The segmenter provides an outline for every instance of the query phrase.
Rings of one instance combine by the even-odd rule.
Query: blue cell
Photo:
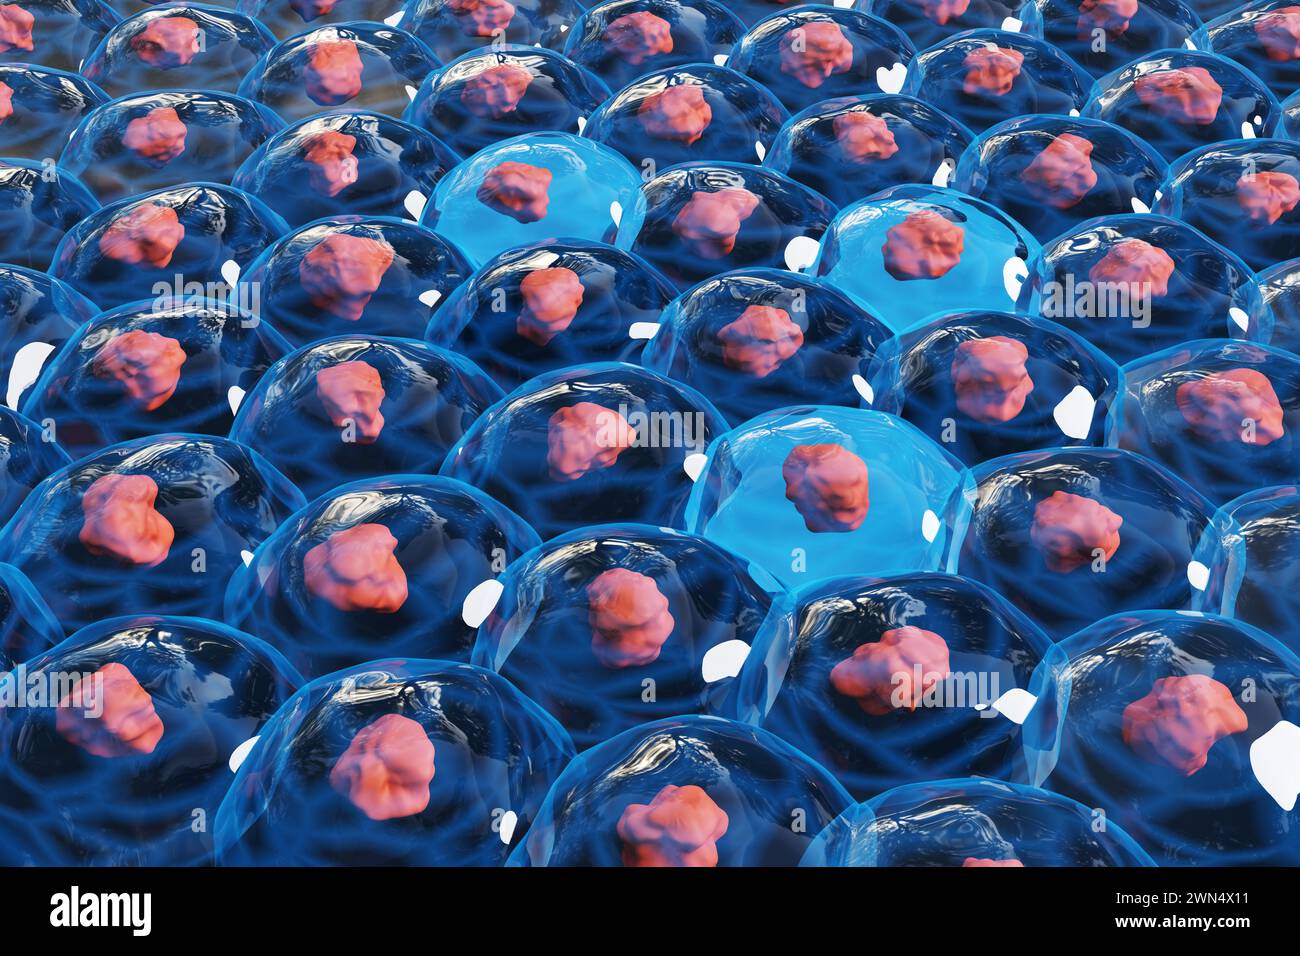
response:
[[[58,246],[68,231],[100,208],[92,192],[74,176],[59,172],[50,157],[40,160],[0,160],[0,262],[40,270],[50,267]]]
[[[615,524],[584,528],[555,538],[515,562],[500,579],[502,593],[488,596],[495,604],[478,609],[485,616],[470,660],[500,673],[561,721],[581,751],[648,720],[709,711],[736,673],[771,605],[775,582],[757,580],[741,560],[703,539],[677,531],[636,524]]]
[[[617,90],[650,73],[688,64],[725,63],[745,31],[745,26],[727,4],[713,0],[606,0],[591,5],[568,33],[564,51],[567,57],[602,77],[612,89]]]
[[[11,409],[20,407],[22,395],[37,379],[44,364],[82,324],[98,314],[99,308],[62,282],[46,274],[16,266],[0,265],[0,385],[3,389],[3,404]]]
[[[510,137],[540,131],[578,133],[610,92],[602,80],[553,51],[534,47],[495,47],[481,51],[474,51],[429,74],[402,118],[426,129],[467,157],[480,149]]]
[[[56,432],[41,426],[8,407],[0,406],[0,522],[7,522],[33,490],[55,471],[69,464],[72,460],[53,436]]]
[[[1186,221],[1240,256],[1251,267],[1259,270],[1294,257],[1300,237],[1300,143],[1281,140],[1249,138],[1207,146],[1184,155],[1169,167],[1167,180],[1160,187],[1156,211]]]
[[[336,111],[301,121],[279,132],[252,153],[235,174],[233,184],[260,198],[295,227],[317,219],[342,215],[385,216],[418,220],[438,181],[461,161],[457,154],[423,129],[378,113]]]
[[[801,271],[812,264],[820,241],[836,214],[836,207],[821,195],[773,170],[743,164],[692,162],[669,168],[644,185],[645,218],[632,247],[683,288],[730,270],[751,267],[770,267]]]
[[[1095,77],[1100,77],[1137,58],[1157,50],[1207,49],[1201,19],[1189,4],[1174,0],[1143,0],[1139,3],[1128,3],[1123,0],[1027,0],[1018,15],[1026,32],[1043,38],[1059,48]]]
[[[795,866],[814,836],[851,802],[850,797],[826,770],[779,738],[761,729],[715,717],[686,716],[653,722],[628,730],[576,757],[555,782],[526,837],[510,856],[510,866],[694,867]]]
[[[677,291],[666,278],[636,255],[598,242],[552,239],[506,251],[488,261],[469,281],[450,295],[429,321],[425,337],[431,342],[466,354],[506,389],[512,389],[541,373],[591,361],[635,361]]]
[[[788,115],[781,103],[764,87],[731,69],[708,64],[692,64],[650,72],[621,90],[596,111],[584,128],[582,135],[616,149],[641,169],[652,170],[697,160],[761,163]]]
[[[1157,53],[1135,61],[1100,79],[1082,115],[1104,120],[1126,128],[1152,146],[1170,161],[1197,147],[1243,136],[1271,136],[1280,131],[1282,116],[1276,97],[1251,73],[1233,61],[1204,52],[1185,50]]]
[[[179,91],[126,96],[94,110],[73,131],[59,159],[59,168],[80,178],[105,203],[131,196],[188,184],[197,180],[229,183],[243,160],[284,125],[269,109],[232,94]]]
[[[1158,152],[1124,128],[1088,117],[1029,116],[1005,121],[987,130],[969,146],[958,162],[953,187],[993,204],[1028,229],[1042,243],[1085,220],[1098,216],[1151,211],[1168,168]]]
[[[968,532],[958,548],[957,572],[994,588],[1057,640],[1107,615],[1147,608],[1184,609],[1206,585],[1209,556],[1220,530],[1213,505],[1190,485],[1142,456],[1126,450],[1071,448],[1021,453],[986,462],[973,470],[975,486]]]
[[[274,35],[283,39],[332,24],[342,24],[348,21],[369,21],[396,26],[400,23],[403,7],[401,0],[239,0],[238,5],[240,12],[270,28]]]
[[[308,495],[314,497],[346,482],[392,474],[434,474],[449,451],[480,413],[502,397],[501,389],[467,358],[420,341],[355,334],[324,339],[293,352],[269,368],[241,406],[229,436],[258,451]]]
[[[509,563],[540,543],[535,533],[515,514],[485,494],[456,480],[420,475],[396,475],[347,483],[321,496],[283,523],[229,580],[224,620],[264,635],[311,677],[385,656],[468,660],[479,620],[469,621],[480,594],[496,587],[496,579]]]
[[[864,374],[869,361],[892,334],[884,324],[830,285],[783,270],[759,268],[729,272],[703,282],[682,294],[666,310],[641,359],[644,366],[695,387],[736,425],[762,413],[812,400],[819,404],[858,407],[870,394]]]
[[[219,618],[227,581],[265,539],[305,501],[301,493],[257,453],[222,437],[170,434],[118,444],[58,470],[35,489],[0,533],[0,559],[19,568],[29,577],[67,631],[117,613],[167,612]]]
[[[64,637],[63,629],[26,576],[10,565],[0,564],[0,684],[6,672],[61,642]],[[0,695],[0,704],[9,705]]]
[[[1125,365],[1126,395],[1118,430],[1118,445],[1140,453],[1170,469],[1214,502],[1221,503],[1258,487],[1294,481],[1300,474],[1300,358],[1292,353],[1253,343],[1195,340]]]
[[[1268,344],[1300,355],[1300,258],[1281,262],[1258,273],[1256,279],[1263,304],[1271,311],[1273,318],[1273,331]]]
[[[1189,225],[1162,215],[1131,214],[1101,217],[1083,223],[1052,239],[1029,265],[1029,278],[1020,290],[1019,307],[1047,317],[1077,333],[1122,364],[1194,338],[1268,340],[1272,323],[1251,269],[1234,254]]]
[[[284,220],[259,199],[234,187],[208,182],[195,182],[120,200],[85,216],[64,236],[54,254],[49,272],[106,309],[127,304],[150,294],[160,301],[225,296],[240,273],[276,238],[288,230]],[[60,174],[60,182],[73,178]]]
[[[1294,835],[1298,824],[1296,764],[1300,734],[1300,658],[1255,627],[1212,615],[1146,610],[1107,618],[1064,640],[1035,676],[1037,703],[1025,728],[1027,756],[1037,765],[1034,782],[1104,813],[1107,820],[1123,828],[1164,866],[1295,866],[1300,858]]]
[[[835,576],[899,570],[946,570],[946,554],[964,528],[968,510],[962,493],[969,480],[958,462],[913,426],[896,417],[872,411],[828,406],[796,406],[764,414],[719,437],[710,447],[687,508],[686,528],[757,564],[790,588]]]
[[[238,94],[266,105],[290,122],[342,107],[399,117],[411,101],[409,90],[417,90],[426,75],[440,64],[423,43],[405,31],[376,23],[354,22],[317,28],[282,41],[265,54],[239,84]]]
[[[947,314],[902,333],[877,352],[869,374],[874,409],[903,417],[968,465],[1022,451],[1076,445],[1101,446],[1108,443],[1123,384],[1119,366],[1069,329],[1045,319],[1005,312],[975,311]]]
[[[217,860],[222,865],[330,866],[339,865],[443,866],[500,866],[533,825],[548,788],[573,755],[573,745],[558,723],[504,679],[472,665],[419,659],[374,661],[309,682],[273,716],[235,778],[214,822]]]
[[[410,0],[405,7],[401,25],[426,43],[442,61],[449,62],[467,52],[502,43],[542,47],[557,50],[562,49],[574,24],[582,14],[584,5],[576,0]]]
[[[246,74],[276,43],[275,38],[260,21],[220,6],[173,1],[150,6],[116,24],[82,66],[81,72],[113,96],[121,96],[152,91],[183,89],[234,93]]]
[[[1155,862],[1120,826],[1108,821],[1100,827],[1094,810],[1077,802],[1038,788],[991,779],[966,778],[903,785],[850,808],[818,835],[800,864],[807,867],[1151,867]]]
[[[508,249],[553,238],[605,241],[626,249],[642,225],[645,207],[641,175],[631,163],[610,148],[572,134],[543,132],[513,137],[479,151],[440,181],[420,221],[456,244],[479,266]]]
[[[27,62],[70,72],[77,72],[84,60],[120,18],[112,8],[101,0],[21,0],[21,3],[6,4],[0,19],[0,27],[3,31],[4,59],[8,62]]]
[[[1300,18],[1291,0],[1255,0],[1234,8],[1206,25],[1207,40],[1214,52],[1240,63],[1266,84],[1280,100],[1300,88]]]
[[[1255,489],[1223,505],[1229,530],[1220,540],[1211,562],[1209,583],[1193,609],[1215,612],[1237,619],[1269,633],[1295,652],[1300,653],[1300,631],[1296,630],[1300,615],[1300,539],[1300,487],[1290,484]]]
[[[990,204],[946,188],[911,184],[888,189],[843,209],[828,230],[811,271],[844,292],[895,331],[905,330],[936,313],[975,308],[1013,307],[1029,261],[1039,251],[1038,243],[1021,225]]]
[[[857,0],[853,8],[869,13],[899,27],[911,40],[918,50],[923,50],[961,32],[983,28],[1013,29],[1018,23],[1022,0]]]
[[[276,360],[290,351],[282,337],[254,315],[213,301],[145,300],[102,313],[78,329],[47,364],[21,406],[24,413],[54,432],[61,443],[77,457],[119,442],[169,431],[226,435],[244,395]]]
[[[40,66],[10,63],[0,65],[0,118],[4,131],[4,152],[6,156],[39,161],[56,159],[79,122],[95,108],[109,101],[109,97],[98,86],[81,76]]]
[[[818,4],[799,7],[788,12],[777,12],[751,27],[735,48],[728,65],[768,87],[792,111],[801,110],[829,98],[868,93],[899,93],[904,75],[916,49],[901,28],[861,12]]]
[[[928,49],[911,61],[903,91],[934,106],[978,133],[999,122],[1028,114],[1076,114],[1083,109],[1094,81],[1058,48],[1032,36],[1004,30],[986,29],[966,32]]]
[[[1032,703],[1028,688],[1032,673],[1052,645],[1048,638],[1005,600],[982,585],[952,575],[922,572],[878,577],[832,578],[779,597],[753,645],[727,703],[730,715],[765,728],[824,765],[859,799],[898,785],[951,776],[976,775],[1026,779],[1026,771],[1019,730]]]
[[[422,337],[428,318],[441,303],[470,276],[472,270],[462,253],[439,235],[409,220],[380,216],[341,216],[309,222],[275,241],[242,275],[233,297],[238,305],[266,319],[294,344],[304,344],[328,337],[346,334],[383,335],[410,338]]]
[[[946,185],[973,136],[962,124],[928,104],[909,97],[890,93],[828,100],[803,110],[788,121],[779,133],[763,164],[821,193],[842,207],[889,187],[909,183]]]
[[[525,518],[544,539],[594,523],[633,522],[683,528],[685,505],[708,443],[728,427],[718,411],[695,390],[635,365],[610,362],[561,369],[528,381],[485,412],[450,453],[439,472],[483,489]]]
[[[0,849],[7,862],[46,866],[193,866],[213,863],[213,822],[239,759],[283,702],[291,696],[302,679],[275,649],[258,639],[213,621],[193,617],[143,616],[113,618],[83,628],[53,649],[40,653],[0,683],[0,695],[16,694],[21,704],[0,711],[0,751],[3,755],[3,804],[24,823],[17,844]]]

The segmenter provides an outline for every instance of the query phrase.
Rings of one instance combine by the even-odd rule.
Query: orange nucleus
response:
[[[556,336],[567,329],[575,319],[583,301],[585,291],[577,272],[565,267],[553,267],[531,271],[520,283],[520,292],[525,304],[516,320],[516,331],[518,335],[539,346],[545,346]]]
[[[621,815],[615,830],[622,843],[622,862],[625,867],[715,867],[718,862],[717,842],[727,833],[729,818],[704,789],[694,785],[679,786],[669,785],[661,789],[648,804],[630,804]]]
[[[148,203],[135,207],[109,224],[99,237],[98,243],[101,253],[107,258],[129,265],[147,264],[158,269],[168,265],[185,234],[185,229],[173,207]]]
[[[1123,518],[1099,502],[1089,498],[1061,491],[1057,491],[1036,505],[1030,533],[1031,542],[1041,550],[1047,568],[1058,573],[1066,573],[1089,565],[1100,556],[1109,561],[1120,547],[1119,529],[1123,523]]]
[[[964,341],[956,348],[950,371],[959,410],[979,422],[998,423],[1010,421],[1020,414],[1034,385],[1026,367],[1028,349],[1021,341],[1004,336],[992,336],[987,338]]]
[[[602,572],[586,587],[593,653],[604,666],[617,669],[648,664],[657,660],[674,627],[667,597],[660,591],[654,578],[627,569],[617,568]]]
[[[964,229],[934,210],[922,210],[908,214],[905,219],[888,230],[882,252],[885,270],[894,278],[902,281],[940,278],[959,264],[964,248]]]
[[[622,453],[633,445],[636,435],[628,422],[618,411],[590,402],[579,402],[557,410],[548,421],[548,448],[547,461],[550,477],[557,481],[574,481],[590,472],[612,467]]]
[[[792,502],[811,532],[852,532],[861,526],[869,510],[869,486],[867,465],[860,457],[838,444],[797,445],[785,459],[782,470],[787,499]]]
[[[355,443],[364,445],[373,444],[379,437],[386,422],[380,408],[386,394],[379,371],[365,361],[355,360],[321,368],[316,374],[316,394],[333,425],[341,428],[351,425],[355,432]]]
[[[1213,441],[1243,442],[1247,444],[1268,445],[1284,436],[1284,411],[1271,382],[1266,375],[1254,369],[1235,368],[1214,373],[1179,385],[1175,393],[1176,404],[1183,418],[1199,437]]]
[[[395,613],[405,604],[408,594],[407,578],[395,555],[398,541],[384,524],[363,523],[333,533],[324,541],[310,549],[304,557],[303,567],[305,584],[310,592],[322,598],[341,611],[373,611],[381,613]]]
[[[477,192],[477,199],[486,206],[523,224],[540,221],[547,216],[549,207],[549,189],[553,176],[552,172],[548,169],[514,161],[506,161],[489,170]]]
[[[388,713],[360,729],[331,769],[329,779],[332,787],[347,798],[370,819],[380,821],[412,816],[424,812],[430,801],[430,785],[435,775],[435,748],[420,723],[403,715]]]
[[[1192,776],[1206,765],[1210,749],[1222,738],[1247,730],[1249,721],[1226,685],[1208,676],[1198,674],[1157,679],[1148,694],[1126,706],[1122,716],[1122,739],[1143,760],[1173,768],[1185,776]]]
[[[760,200],[757,195],[741,187],[731,187],[712,192],[695,191],[674,220],[672,228],[691,252],[702,258],[713,260],[724,258],[734,250],[742,224],[759,206]]]
[[[90,484],[82,495],[83,525],[78,539],[91,555],[110,557],[122,563],[143,567],[155,567],[166,558],[175,536],[173,526],[155,507],[158,490],[156,482],[147,475],[108,474],[100,477]]]
[[[152,754],[164,735],[165,728],[155,709],[152,697],[126,665],[111,661],[77,682],[73,689],[58,702],[55,718],[55,730],[68,742],[97,757],[116,758]]]
[[[864,712],[873,716],[884,716],[904,709],[912,713],[923,702],[924,694],[950,675],[950,653],[946,641],[936,633],[913,626],[904,626],[885,631],[878,642],[859,645],[850,657],[838,662],[830,672],[830,681],[836,692],[855,701]]]
[[[91,364],[91,371],[97,378],[117,380],[121,384],[129,399],[145,411],[154,411],[166,403],[176,391],[187,355],[178,340],[155,332],[132,330],[109,339],[96,354]]]
[[[370,237],[336,233],[328,236],[314,246],[299,262],[299,280],[312,305],[347,321],[359,321],[372,296],[379,288],[386,272],[394,261],[395,251],[385,240]]]

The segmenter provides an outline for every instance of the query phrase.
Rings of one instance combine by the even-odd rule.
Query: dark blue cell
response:
[[[741,665],[779,587],[765,576],[754,577],[743,561],[697,536],[645,525],[617,524],[584,528],[555,538],[516,561],[500,579],[502,591],[488,595],[477,612],[485,616],[470,660],[500,673],[561,721],[582,750],[636,725],[669,716],[709,712]]]
[[[377,660],[309,682],[269,721],[222,803],[215,822],[216,861],[224,865],[330,866],[334,865],[499,866],[532,826],[549,786],[573,755],[572,743],[558,723],[505,680],[480,668],[444,660]]]
[[[18,159],[0,161],[0,261],[37,270],[46,270],[54,262],[57,248],[67,232],[100,208],[92,192],[74,176],[60,172],[51,157],[37,161]]]
[[[311,677],[380,657],[391,656],[468,660],[478,623],[470,611],[508,564],[539,543],[536,533],[515,514],[479,490],[447,478],[416,475],[396,475],[344,484],[323,495],[283,523],[231,579],[224,620],[264,635]]]
[[[62,282],[46,274],[15,266],[0,266],[0,377],[3,381],[4,405],[19,409],[24,392],[34,384],[46,362],[80,326],[100,312],[98,307]]]
[[[21,3],[5,4],[0,16],[0,51],[7,62],[27,62],[70,72],[78,71],[83,61],[119,19],[118,13],[101,0],[21,0]]]
[[[1178,0],[1143,0],[1139,3],[1126,0],[1028,0],[1017,14],[1026,32],[1045,39],[1062,50],[1095,77],[1100,77],[1139,57],[1158,50],[1207,49],[1201,18],[1194,9],[1200,2],[1184,4]]]
[[[606,360],[634,361],[676,292],[669,281],[640,257],[602,243],[573,240],[549,240],[508,250],[488,261],[470,280],[446,298],[430,320],[424,336],[432,343],[464,353],[508,390],[541,373],[586,362]]]
[[[4,132],[4,155],[38,161],[57,159],[74,128],[92,110],[108,102],[109,96],[96,85],[81,76],[41,66],[11,63],[0,65],[0,119]]]
[[[502,397],[501,389],[467,358],[417,340],[356,335],[327,338],[297,350],[270,367],[242,404],[229,436],[261,453],[312,498],[346,482],[392,474],[434,474],[450,449],[485,409]]]
[[[9,865],[68,866],[191,866],[212,864],[217,810],[239,764],[271,716],[294,691],[302,679],[275,649],[258,639],[214,621],[192,617],[142,616],[112,618],[82,629],[52,650],[43,651],[0,683],[0,698],[8,691],[18,696],[18,705],[0,709],[0,777],[3,808],[23,823],[20,833],[0,847],[0,859]]]

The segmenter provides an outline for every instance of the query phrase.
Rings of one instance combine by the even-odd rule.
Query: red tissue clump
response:
[[[742,223],[751,216],[761,203],[758,196],[742,187],[730,187],[713,192],[694,191],[689,201],[685,204],[672,224],[672,229],[695,255],[711,260],[724,258],[734,250]]]
[[[950,656],[946,641],[936,633],[913,626],[904,626],[885,631],[878,642],[859,645],[850,657],[837,663],[830,673],[830,682],[837,693],[855,700],[864,713],[874,716],[884,716],[905,708],[911,713],[923,702],[924,694],[950,674]]]
[[[1134,89],[1140,102],[1157,115],[1183,124],[1206,125],[1213,123],[1222,100],[1223,90],[1207,70],[1201,67],[1187,67],[1160,71],[1139,76],[1134,81]]]
[[[1124,238],[1113,244],[1101,259],[1091,267],[1088,274],[1089,280],[1095,284],[1109,283],[1128,285],[1133,298],[1162,297],[1168,294],[1168,282],[1175,270],[1175,262],[1163,249],[1138,238]]]
[[[163,268],[169,264],[176,249],[184,237],[185,231],[175,210],[170,206],[145,203],[113,221],[100,236],[98,241],[99,249],[105,257],[130,265],[145,263],[156,268]]]
[[[1092,39],[1094,30],[1101,29],[1110,38],[1114,39],[1125,33],[1129,28],[1131,19],[1137,14],[1139,7],[1138,0],[1082,0],[1079,6],[1079,17],[1077,21],[1077,38],[1081,41],[1088,41]]]
[[[833,121],[832,126],[841,157],[850,162],[860,164],[873,160],[889,159],[900,150],[885,120],[871,113],[856,111],[837,115]]]
[[[386,394],[379,371],[365,361],[355,360],[321,368],[316,374],[316,394],[333,425],[341,428],[351,424],[355,431],[355,443],[360,444],[373,444],[379,437],[386,421],[380,409]]]
[[[159,165],[165,164],[183,153],[186,147],[187,128],[173,107],[159,107],[150,110],[147,114],[129,121],[122,139],[122,144],[143,158]]]
[[[647,134],[652,137],[692,145],[702,137],[712,121],[712,110],[705,98],[703,89],[697,85],[681,84],[669,87],[644,99],[638,111],[638,117]]]
[[[78,539],[91,555],[111,557],[121,562],[141,567],[155,567],[166,558],[175,536],[173,526],[154,508],[159,488],[154,480],[146,475],[107,474],[97,479],[88,486],[82,497],[83,525]]]
[[[849,71],[853,66],[854,48],[838,24],[828,21],[808,22],[787,32],[782,38],[779,45],[781,72],[792,77],[806,87],[814,89],[821,87],[830,76]]]
[[[1227,686],[1205,675],[1170,676],[1156,680],[1147,695],[1125,707],[1122,718],[1122,736],[1125,743],[1144,761],[1170,766],[1189,778],[1206,765],[1209,751],[1220,738],[1246,731],[1249,722]]]
[[[345,234],[332,234],[315,245],[299,262],[300,285],[314,306],[348,321],[358,321],[374,293],[379,289],[384,275],[395,258],[395,251],[385,240]]]
[[[1041,550],[1048,569],[1058,573],[1066,573],[1092,564],[1098,551],[1109,561],[1120,547],[1119,529],[1123,523],[1123,518],[1096,500],[1061,491],[1057,491],[1036,505],[1030,533],[1031,542]]]
[[[79,681],[59,702],[56,710],[55,729],[66,741],[97,757],[114,758],[152,754],[163,737],[165,728],[154,707],[153,700],[128,667],[118,662],[110,662]]]
[[[771,306],[749,305],[739,317],[719,330],[717,336],[722,346],[723,361],[729,367],[763,379],[776,370],[800,348],[804,341],[804,331],[793,321],[785,310]]]
[[[997,47],[982,47],[973,50],[966,55],[962,63],[966,70],[963,82],[963,92],[968,95],[983,93],[1002,96],[1010,92],[1020,72],[1024,59],[1024,54],[1017,50]]]
[[[672,52],[674,47],[670,22],[648,11],[640,11],[617,17],[607,25],[603,38],[604,45],[630,64],[637,67],[653,56]]]
[[[310,185],[318,192],[334,198],[346,188],[357,181],[359,176],[359,159],[352,153],[357,141],[354,136],[332,130],[327,130],[310,137],[304,144],[304,160],[309,166],[308,177]]]
[[[1004,336],[992,336],[988,338],[964,341],[957,347],[951,366],[951,377],[959,410],[979,422],[992,423],[1011,421],[1022,412],[1027,396],[1035,389],[1026,367],[1029,352],[1023,342]]]
[[[792,502],[811,532],[851,532],[861,527],[869,508],[869,486],[867,465],[860,457],[838,444],[797,445],[784,460],[782,472],[786,487],[786,498]]]
[[[304,84],[308,97],[315,103],[325,106],[341,105],[359,94],[362,88],[363,63],[355,42],[344,39],[317,42],[311,46],[303,73]]]
[[[932,279],[942,277],[959,263],[964,247],[964,230],[934,210],[911,212],[903,221],[888,229],[882,251],[886,271],[897,280]]]
[[[525,304],[516,320],[516,334],[539,346],[545,346],[557,335],[567,329],[575,319],[584,297],[584,288],[577,273],[565,267],[555,267],[531,271],[520,283],[520,291]]]
[[[139,60],[151,66],[166,70],[189,64],[201,49],[199,24],[193,20],[185,17],[177,16],[154,19],[141,31],[131,38],[129,45]]]
[[[12,88],[2,81],[0,81],[0,123],[12,116],[14,112],[12,102],[13,92]]]
[[[0,4],[0,53],[12,50],[32,51],[34,47],[32,32],[36,17],[22,7],[16,4]]]
[[[1016,859],[1001,859],[997,860],[982,858],[968,857],[963,860],[962,867],[965,868],[986,867],[993,868],[1023,868],[1024,864],[1020,861]]]
[[[1238,204],[1252,222],[1273,224],[1284,214],[1292,211],[1300,201],[1300,181],[1287,173],[1275,171],[1263,171],[1243,175],[1236,183],[1235,191]]]
[[[1058,209],[1068,209],[1079,203],[1098,182],[1098,176],[1091,163],[1093,144],[1083,137],[1069,133],[1059,135],[1026,167],[1021,176],[1022,183],[1034,198]]]
[[[435,775],[435,748],[420,723],[403,715],[388,713],[360,729],[331,769],[329,777],[331,786],[346,797],[370,819],[380,821],[410,816],[424,812],[430,801],[429,787]]]
[[[1243,442],[1248,444],[1268,445],[1284,436],[1283,409],[1270,381],[1262,372],[1247,368],[1236,368],[1210,374],[1203,378],[1179,385],[1175,394],[1176,404],[1182,416],[1199,437],[1210,440]]]
[[[407,577],[394,554],[399,542],[383,524],[364,523],[332,533],[325,541],[308,550],[303,565],[305,584],[310,592],[324,599],[341,611],[366,610],[393,614],[402,607],[408,596]]]
[[[129,398],[146,412],[156,410],[170,399],[178,386],[181,368],[188,357],[178,340],[157,333],[138,330],[132,330],[110,339],[99,351],[92,362],[92,371],[98,378],[113,378],[121,383]]]
[[[664,644],[672,633],[674,622],[667,597],[661,593],[654,578],[626,569],[618,568],[602,572],[586,587],[593,654],[607,668],[623,668],[648,664],[657,660]]]
[[[479,201],[496,211],[525,224],[536,222],[545,218],[549,208],[549,187],[554,174],[548,169],[514,161],[506,161],[489,170],[476,194]]]
[[[574,481],[594,470],[599,470],[613,466],[621,453],[631,447],[635,439],[635,432],[619,412],[591,402],[581,402],[556,410],[548,422],[548,449],[547,462],[552,480]]]
[[[969,6],[969,0],[911,0],[921,7],[924,14],[927,18],[939,25],[946,25],[949,21],[965,14]]]
[[[1258,18],[1253,21],[1253,28],[1267,58],[1272,61],[1287,62],[1300,58],[1300,6],[1289,6],[1275,9]]]
[[[330,13],[336,4],[336,0],[289,0],[289,5],[304,21],[309,22]]]
[[[494,66],[477,73],[466,81],[462,89],[460,98],[463,106],[474,115],[485,118],[499,119],[510,113],[515,112],[533,80],[532,72],[520,65],[507,63]]]
[[[701,787],[693,785],[682,786],[668,785],[659,791],[649,804],[631,804],[622,812],[616,830],[623,845],[622,862],[625,867],[716,867],[718,860],[717,842],[726,833],[729,823],[728,816]]]
[[[448,7],[458,22],[463,34],[467,36],[490,37],[497,35],[509,27],[516,11],[515,7],[505,0],[448,0]]]

